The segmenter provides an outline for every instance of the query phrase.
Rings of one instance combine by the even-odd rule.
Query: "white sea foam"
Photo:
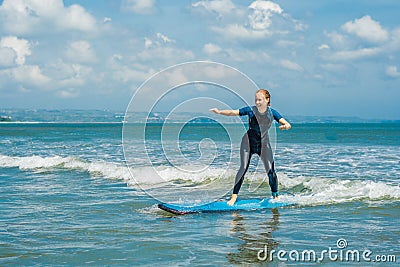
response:
[[[379,200],[383,199],[400,200],[400,185],[389,184],[382,182],[377,182],[369,180],[362,181],[358,180],[344,180],[328,178],[312,177],[303,177],[289,178],[284,175],[280,175],[279,181],[284,188],[303,188],[300,192],[296,193],[292,196],[282,196],[283,199],[301,205],[317,205],[335,203],[340,203],[365,200]]]
[[[207,168],[206,166],[194,165],[179,166],[179,168],[166,166],[130,168],[130,171],[125,164],[119,164],[102,161],[94,162],[90,162],[74,157],[62,157],[58,156],[46,157],[35,156],[23,157],[13,157],[0,155],[0,167],[16,167],[22,170],[33,170],[37,172],[46,171],[53,169],[74,169],[86,171],[95,176],[101,176],[108,179],[119,179],[127,182],[129,186],[134,186],[139,183],[148,185],[157,184],[161,182],[180,181],[184,181],[196,183],[201,183],[207,180],[211,180],[216,179],[222,176],[226,177],[233,174],[232,171],[218,168]]]
[[[88,162],[78,158],[72,157],[62,157],[58,156],[46,157],[35,156],[23,157],[13,157],[0,155],[0,167],[17,167],[22,170],[46,171],[59,168],[62,169],[76,169],[86,171],[95,176],[102,176],[111,179],[120,179],[126,181],[130,180],[130,174],[128,169],[123,165],[118,165],[113,163],[103,162]]]
[[[6,168],[13,167],[28,171],[31,170],[36,172],[57,170],[55,169],[80,170],[86,171],[91,175],[97,177],[103,177],[107,179],[117,179],[125,181],[131,187],[136,187],[144,185],[151,188],[152,186],[157,187],[170,183],[179,184],[200,184],[205,182],[209,184],[210,182],[220,180],[226,185],[233,181],[236,171],[235,169],[210,168],[200,169],[204,167],[196,165],[175,167],[171,166],[144,167],[128,169],[127,165],[101,161],[97,162],[90,162],[74,157],[62,157],[58,156],[46,157],[35,156],[23,157],[13,157],[0,155],[0,167]],[[291,178],[282,173],[278,173],[280,188],[282,192],[286,191],[292,194],[282,194],[281,199],[305,206],[368,200],[400,200],[400,185],[378,181],[364,180],[356,180],[302,176]],[[266,180],[265,174],[258,173],[246,176],[245,184],[253,183],[258,181],[260,183]],[[244,185],[242,190],[246,190],[247,185]]]

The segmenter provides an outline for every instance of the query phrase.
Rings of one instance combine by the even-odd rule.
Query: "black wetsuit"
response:
[[[273,197],[278,195],[278,185],[277,176],[274,169],[273,153],[269,139],[268,131],[272,124],[273,120],[279,121],[282,117],[279,113],[272,108],[268,107],[265,113],[260,113],[256,107],[252,106],[253,107],[246,107],[239,109],[239,115],[242,116],[248,115],[249,119],[249,129],[243,137],[241,142],[240,151],[240,167],[236,175],[233,193],[237,195],[244,180],[244,176],[248,169],[251,157],[254,154],[259,154],[269,178],[269,183]]]

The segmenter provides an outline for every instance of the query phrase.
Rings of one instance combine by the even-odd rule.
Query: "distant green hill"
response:
[[[12,121],[11,117],[7,116],[0,116],[0,122],[11,122]]]

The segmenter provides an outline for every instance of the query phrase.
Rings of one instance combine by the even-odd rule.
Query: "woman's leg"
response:
[[[251,155],[250,147],[249,142],[247,135],[245,135],[242,139],[240,150],[240,167],[236,175],[235,179],[235,183],[234,187],[233,194],[238,194],[244,179],[244,175],[245,175],[248,169],[250,163]]]
[[[278,180],[274,167],[274,162],[272,150],[270,145],[269,142],[265,144],[263,144],[263,145],[260,157],[264,165],[266,171],[269,178],[269,184],[271,189],[272,195],[274,198],[278,196]]]

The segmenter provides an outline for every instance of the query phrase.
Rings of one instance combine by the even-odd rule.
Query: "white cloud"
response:
[[[16,62],[17,55],[15,51],[13,49],[6,47],[0,47],[0,67],[11,67],[15,66]]]
[[[145,48],[157,47],[164,46],[168,44],[172,44],[176,43],[176,41],[163,34],[159,33],[157,33],[155,38],[151,38],[147,37],[144,38],[145,44],[144,42]]]
[[[400,73],[397,68],[397,66],[388,66],[386,69],[386,74],[391,77],[394,78],[400,77]]]
[[[219,8],[210,5],[216,3],[215,1],[211,2],[206,2],[202,1],[195,4],[205,6],[210,10],[217,12],[220,16],[224,15],[223,11],[234,9],[236,12],[231,12],[229,20],[225,19],[216,25],[212,26],[211,30],[228,39],[236,39],[244,41],[253,41],[268,38],[275,34],[286,35],[293,31],[301,31],[307,28],[307,26],[296,20],[292,19],[290,15],[284,12],[280,5],[271,1],[265,1],[259,0],[251,3],[248,7],[238,6],[233,6],[223,9],[223,7]]]
[[[80,93],[77,89],[73,88],[69,88],[67,89],[61,90],[57,92],[57,95],[61,98],[74,98],[78,97]]]
[[[346,33],[353,34],[364,40],[376,43],[383,42],[387,40],[389,35],[387,31],[380,26],[379,22],[375,21],[369,16],[363,16],[362,18],[347,22],[341,27]]]
[[[26,65],[26,57],[32,54],[31,49],[31,43],[28,41],[14,36],[2,37],[0,43],[0,65],[6,69],[0,70],[0,76],[2,77],[3,83],[7,83],[15,85],[22,92],[29,92],[31,87],[45,87],[51,80],[48,76],[44,75],[38,65]]]
[[[304,70],[303,67],[302,67],[298,64],[289,60],[281,60],[280,63],[281,66],[290,70],[298,71],[300,72]]]
[[[13,80],[24,85],[31,86],[41,87],[47,84],[51,79],[43,74],[39,66],[35,65],[22,65],[24,66],[19,66],[19,67],[8,70],[11,75],[13,78]]]
[[[217,45],[210,43],[206,44],[205,44],[203,48],[203,52],[209,55],[214,54],[216,54],[222,51],[221,47],[220,47]]]
[[[162,41],[164,43],[175,43],[175,40],[173,40],[168,37],[167,36],[160,33],[158,33],[156,34],[158,39]]]
[[[70,60],[74,62],[87,63],[91,63],[96,61],[96,57],[94,52],[89,42],[85,41],[76,41],[71,43],[70,43],[66,50],[66,57]]]
[[[62,10],[60,10],[61,16],[56,22],[58,22],[60,28],[71,29],[79,30],[89,32],[95,30],[95,26],[96,22],[94,18],[88,13],[86,12],[84,8],[78,5],[73,5],[71,6]]]
[[[108,17],[104,17],[103,22],[104,23],[112,22],[112,19]]]
[[[375,48],[364,48],[353,50],[345,50],[336,52],[332,54],[329,58],[333,60],[355,60],[365,58],[373,57],[378,55],[383,52],[381,48],[377,47],[373,47]]]
[[[250,4],[249,8],[262,11],[279,13],[279,14],[283,12],[283,9],[277,4],[271,1],[267,1],[257,0]]]
[[[390,39],[387,43],[387,47],[385,47],[386,50],[392,52],[396,52],[400,50],[400,28],[396,28],[390,32]]]
[[[59,59],[54,62],[43,66],[33,65],[22,65],[2,70],[0,68],[0,74],[1,78],[5,84],[9,84],[14,88],[23,88],[22,92],[30,92],[34,89],[42,91],[52,91],[57,92],[57,95],[61,97],[67,97],[66,93],[70,93],[70,97],[72,97],[72,88],[76,88],[82,86],[95,80],[99,74],[94,75],[93,68],[79,64],[66,63],[60,59]],[[60,92],[65,91],[64,94]]]
[[[7,37],[3,37],[0,41],[0,48],[9,48],[13,50],[16,54],[15,62],[19,65],[21,65],[25,64],[25,57],[31,55],[30,44],[27,40],[23,39],[19,39],[18,37],[13,36],[9,36]]]
[[[145,48],[149,48],[153,45],[153,41],[149,38],[145,37]]]
[[[119,54],[114,54],[108,61],[108,65],[111,69],[111,75],[113,80],[124,83],[133,82],[137,83],[138,85],[149,78],[153,74],[156,72],[156,71],[146,65],[135,63],[134,64],[127,62],[123,56]]]
[[[66,63],[60,59],[57,61],[47,65],[44,70],[44,73],[52,78],[53,82],[53,88],[72,87],[81,86],[85,84],[89,77],[93,73],[91,67],[84,66],[79,64],[74,64]]]
[[[322,44],[324,45],[320,45],[318,48],[319,50],[330,49],[330,46],[326,44]]]
[[[183,49],[176,45],[176,41],[165,35],[161,33],[157,33],[155,37],[144,37],[144,49],[140,51],[139,48],[136,50],[134,55],[129,59],[138,62],[146,62],[147,65],[156,63],[158,66],[161,62],[164,64],[173,64],[179,61],[182,61],[194,59],[194,54],[192,51]]]
[[[326,50],[321,56],[327,60],[342,61],[366,59],[386,55],[390,57],[392,54],[400,50],[400,30],[387,31],[378,22],[373,20],[370,16],[365,16],[357,20],[347,22],[341,26],[341,32],[334,31],[332,32],[324,32],[329,41],[318,48],[321,50]],[[321,49],[321,48],[329,45],[330,49]]]
[[[212,1],[200,1],[192,4],[192,7],[197,8],[203,8],[207,11],[216,13],[220,16],[228,14],[231,14],[236,8],[235,4],[230,0],[216,0]]]
[[[266,61],[270,61],[272,59],[271,58],[267,52],[263,51],[258,51],[246,49],[233,49],[231,48],[226,50],[226,52],[229,56],[229,58],[237,62],[249,62],[247,61],[262,63],[260,64],[265,64]]]
[[[272,34],[270,31],[266,30],[254,30],[244,27],[246,26],[235,24],[231,24],[224,27],[212,27],[211,29],[221,35],[229,39],[255,40],[260,39],[266,38]]]
[[[281,14],[283,13],[283,9],[277,4],[270,1],[256,1],[251,4],[250,3],[249,9],[253,10],[252,11],[249,15],[249,22],[253,30],[265,30],[269,28],[271,26],[272,22],[271,17],[275,14]]]
[[[4,0],[0,8],[0,17],[1,27],[7,32],[13,34],[31,34],[34,32],[46,31],[47,34],[51,29],[62,30],[77,30],[87,32],[96,31],[96,22],[93,16],[91,16],[81,5],[72,5],[66,8],[62,0]]]
[[[209,44],[204,45],[203,50],[204,53],[210,56],[213,56],[214,59],[218,58],[218,60],[224,60],[228,59],[237,62],[246,62],[250,61],[255,63],[255,62],[264,64],[266,61],[270,61],[271,59],[270,55],[264,50],[239,49],[241,48],[227,48],[223,49],[217,45],[211,43],[207,43]]]
[[[148,79],[151,75],[155,73],[155,71],[151,69],[149,70],[143,70],[130,67],[126,66],[120,66],[118,67],[114,67],[114,71],[112,73],[113,79],[120,82],[125,83],[131,82],[131,81],[139,83],[139,84]]]
[[[154,12],[155,2],[155,0],[123,0],[121,4],[121,9],[124,11],[131,12],[139,14],[149,14]]]
[[[327,32],[325,31],[324,33],[326,37],[328,37],[330,42],[330,46],[334,47],[335,48],[342,48],[346,46],[347,42],[345,36],[335,31],[331,32]]]
[[[167,72],[166,77],[167,82],[168,80],[168,85],[172,87],[172,86],[176,86],[178,84],[183,84],[192,80],[186,75],[185,74],[184,70],[177,68],[178,69],[174,69],[171,71]]]

